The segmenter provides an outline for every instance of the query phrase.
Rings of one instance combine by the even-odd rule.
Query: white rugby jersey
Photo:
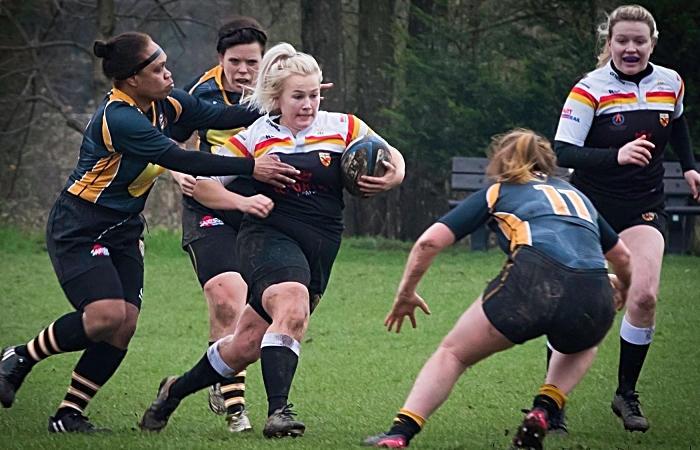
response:
[[[342,232],[343,188],[340,165],[340,159],[347,145],[359,136],[375,134],[366,124],[355,116],[347,114],[319,111],[312,125],[294,135],[290,130],[278,123],[279,117],[263,116],[248,128],[231,137],[217,153],[230,156],[257,158],[267,154],[276,154],[282,162],[293,165],[300,173],[296,177],[296,183],[283,189],[255,181],[256,191],[269,197],[276,203],[272,212],[266,219],[256,219],[272,225],[289,226],[289,221],[283,219],[290,217],[328,232],[329,236],[340,238]],[[234,177],[212,177],[226,186]]]
[[[657,198],[663,194],[663,153],[671,135],[671,122],[683,114],[684,85],[680,76],[673,70],[649,63],[652,69],[650,74],[640,80],[638,84],[621,79],[609,62],[604,66],[591,72],[578,82],[571,91],[562,109],[555,140],[583,147],[606,149],[617,152],[624,145],[644,135],[656,147],[651,150],[652,159],[647,166],[626,165],[603,169],[576,169],[571,181],[592,199],[603,198],[621,203],[627,201],[643,203],[653,197]]]
[[[609,62],[604,66],[591,72],[578,82],[569,95],[563,108],[555,139],[583,147],[596,117],[619,113],[623,116],[626,112],[649,111],[649,116],[656,118],[661,126],[665,127],[673,120],[681,116],[683,109],[684,84],[679,75],[673,70],[649,63],[653,69],[652,73],[637,84],[620,79]],[[621,126],[625,124],[618,117],[616,120],[610,119],[611,126]]]

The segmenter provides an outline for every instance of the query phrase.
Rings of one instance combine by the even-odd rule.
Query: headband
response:
[[[262,34],[263,36],[267,37],[265,32],[260,29],[252,27],[240,27],[242,28],[237,28],[230,31],[225,34],[219,38],[219,42],[225,39],[229,38],[246,30],[250,30],[255,31]]]
[[[121,77],[116,77],[117,80],[125,80],[137,74],[138,73],[150,64],[163,53],[162,49],[159,47],[151,56],[139,64],[130,71],[128,75]]]

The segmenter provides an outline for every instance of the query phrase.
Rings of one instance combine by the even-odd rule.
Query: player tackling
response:
[[[430,314],[428,306],[416,292],[417,286],[438,253],[486,223],[497,233],[499,244],[509,257],[502,270],[463,314],[421,370],[407,399],[388,432],[365,439],[363,446],[404,448],[422,428],[426,420],[448,397],[457,380],[467,368],[495,353],[544,335],[561,355],[552,360],[545,382],[535,397],[533,405],[513,439],[515,448],[541,449],[547,428],[547,419],[566,405],[568,394],[582,378],[594,359],[596,347],[611,327],[616,309],[624,305],[630,281],[629,250],[597,212],[586,197],[566,182],[552,177],[555,167],[555,156],[548,141],[531,131],[519,129],[494,138],[490,149],[492,156],[487,172],[497,183],[473,194],[430,227],[416,242],[410,254],[393,306],[383,322],[390,332],[395,325],[398,334],[406,317],[416,326],[415,308]],[[605,267],[606,258],[616,275],[609,276]]]

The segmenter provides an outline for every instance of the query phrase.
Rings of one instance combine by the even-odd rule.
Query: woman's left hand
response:
[[[402,182],[403,178],[398,172],[395,166],[391,163],[387,161],[381,161],[387,172],[381,177],[376,177],[365,175],[363,175],[358,183],[361,192],[365,194],[365,197],[370,197],[391,189]]]
[[[684,173],[684,177],[689,185],[692,191],[693,197],[696,201],[700,202],[700,196],[698,192],[698,188],[700,185],[700,174],[695,170],[689,170]]]

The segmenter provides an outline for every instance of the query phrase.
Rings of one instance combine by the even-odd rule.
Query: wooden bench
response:
[[[666,203],[665,210],[668,215],[666,243],[665,253],[684,254],[689,252],[695,236],[695,216],[700,215],[700,204],[692,198],[691,190],[684,177],[678,162],[664,162],[665,173],[664,178],[664,191],[666,195]]]
[[[700,205],[692,199],[691,191],[682,174],[679,162],[664,162],[665,174],[664,180],[667,203],[665,209],[668,215],[666,243],[666,253],[688,253],[695,235],[695,216],[700,214]],[[485,176],[485,170],[489,162],[487,158],[479,157],[453,157],[452,162],[451,189],[449,206],[454,207],[471,193],[488,186],[493,183]],[[476,251],[484,251],[488,249],[489,230],[485,225],[471,235],[471,250]],[[568,179],[570,169],[558,168],[556,175]]]

